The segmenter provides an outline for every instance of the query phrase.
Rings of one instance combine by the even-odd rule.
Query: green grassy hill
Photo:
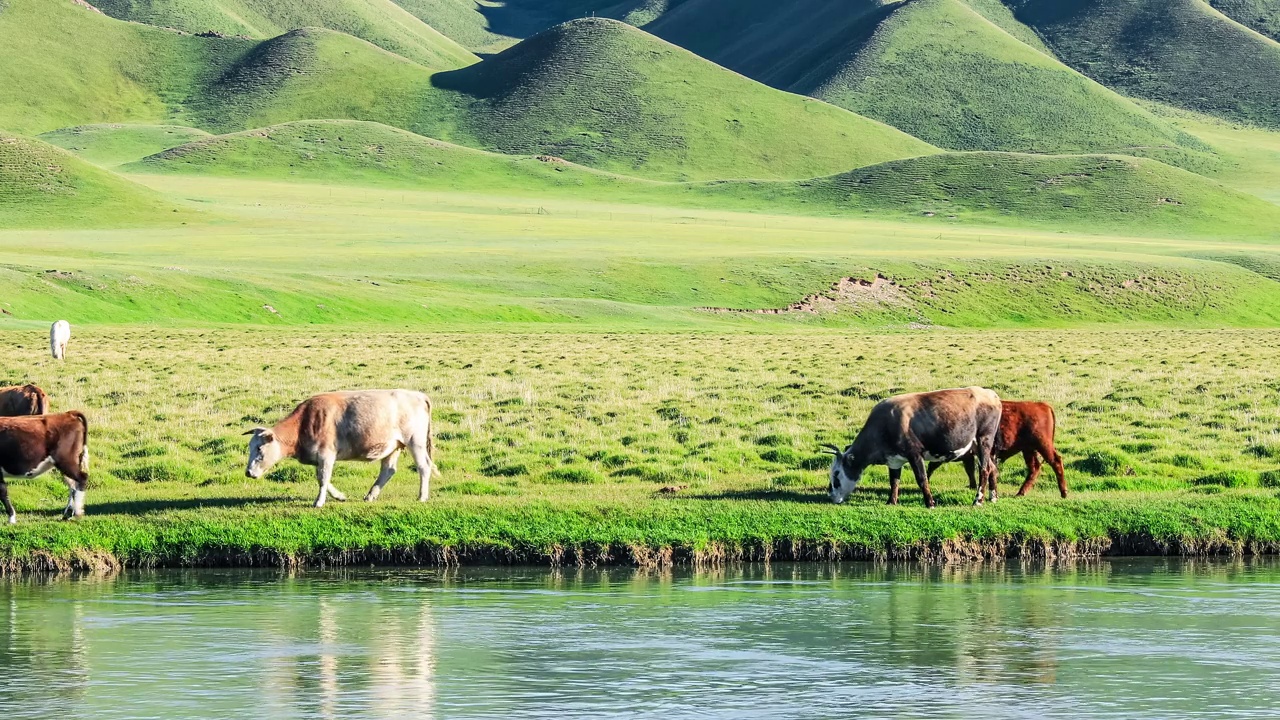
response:
[[[426,124],[434,129],[450,122],[447,102],[443,117],[426,119],[434,93],[431,71],[352,36],[317,28],[298,29],[258,44],[213,81],[198,90],[183,110],[193,125],[224,133],[301,119],[344,118],[380,121],[393,126],[413,128]]]
[[[552,193],[559,189],[575,192],[585,189],[605,192],[633,187],[658,187],[662,185],[599,172],[563,161],[496,154],[450,144],[377,123],[355,121],[325,120],[293,122],[239,133],[204,138],[156,154],[123,167],[123,172],[196,174],[276,180],[319,181],[340,184],[378,185],[466,191],[480,189],[497,192]]]
[[[1035,28],[1061,59],[1100,82],[1128,94],[1236,120],[1280,128],[1280,45],[1223,16],[1201,0],[1112,0],[1106,3],[1089,0],[1006,0],[1021,21]]]
[[[762,187],[769,202],[811,208],[825,208],[999,223],[1030,224],[1109,231],[1125,230],[1142,234],[1250,235],[1280,241],[1280,208],[1247,194],[1232,190],[1201,176],[1148,159],[1119,156],[1051,156],[985,152],[941,155],[896,161],[810,181]]]
[[[194,89],[212,81],[256,44],[252,40],[201,38],[115,20],[67,0],[6,0],[0,22],[0,128],[31,135],[69,126],[99,123],[163,124],[174,121],[183,103],[192,95]]]
[[[621,22],[589,18],[560,25],[471,67],[434,76],[437,86],[456,92],[461,111],[460,130],[477,141],[462,143],[513,154],[550,154],[601,169],[662,179],[773,178],[813,176],[890,159],[933,152],[933,148],[897,130],[824,103],[768,88]]]
[[[35,139],[0,132],[0,228],[47,227],[111,227],[148,225],[160,222],[175,225],[192,215],[157,193],[90,164],[66,151]]]
[[[113,167],[209,136],[208,132],[184,126],[152,125],[102,124],[71,127],[40,134],[39,139],[71,151],[80,157],[104,167]]]
[[[394,0],[398,5],[472,51],[486,53],[497,52],[563,22],[588,17],[604,17],[618,19],[641,27],[686,0],[507,0],[501,2],[477,2],[473,0]]]
[[[198,140],[122,167],[124,172],[195,174],[258,179],[304,181],[456,191],[485,190],[533,198],[590,197],[606,201],[723,209],[757,210],[761,208],[805,214],[908,218],[926,222],[1066,227],[1090,231],[1267,237],[1280,238],[1280,208],[1195,175],[1154,161],[1116,156],[1047,156],[994,153],[945,154],[888,162],[828,177],[802,181],[661,183],[608,174],[560,161],[488,153],[441,142],[379,124],[347,121],[306,121]]]
[[[969,150],[1004,150],[1053,153],[1116,152],[1150,155],[1191,168],[1208,161],[1198,155],[1204,146],[1128,100],[1090,80],[1001,28],[1011,28],[1030,42],[1034,34],[1019,24],[999,2],[971,0],[972,6],[956,0],[923,0],[886,6],[870,0],[842,3],[754,3],[755,14],[728,19],[725,0],[690,0],[650,25],[655,33],[768,84],[813,96],[890,124],[941,147]]]
[[[174,123],[216,132],[231,132],[303,119],[349,119],[374,121],[464,145],[517,154],[550,154],[601,169],[660,179],[795,178],[827,174],[857,166],[932,152],[934,148],[897,130],[829,105],[765,87],[617,21],[583,20],[556,27],[501,54],[462,70],[438,73],[347,34],[307,27],[264,41],[196,37],[115,20],[60,0],[17,0],[0,18],[0,61],[13,54],[13,63],[0,62],[0,83],[12,78],[15,90],[0,97],[0,126],[34,133],[93,122]],[[39,46],[54,39],[59,44],[49,53]]]
[[[1210,5],[1225,15],[1257,31],[1274,39],[1280,40],[1280,0],[1208,0]]]
[[[305,27],[321,27],[349,34],[433,69],[453,69],[475,62],[477,58],[467,50],[389,0],[217,0],[98,0],[95,6],[111,17],[197,33],[210,32],[264,39]]]

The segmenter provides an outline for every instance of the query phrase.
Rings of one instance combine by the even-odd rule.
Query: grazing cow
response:
[[[300,404],[291,414],[271,428],[256,428],[245,433],[251,436],[246,476],[259,479],[282,458],[293,457],[303,464],[315,466],[319,492],[315,507],[322,507],[328,495],[342,502],[347,497],[330,484],[334,463],[340,460],[381,461],[381,472],[364,500],[373,502],[395,472],[401,450],[407,447],[414,458],[420,481],[419,501],[428,500],[430,475],[439,473],[434,464],[430,400],[424,393],[407,390],[369,390],[327,393],[314,396]]]
[[[1003,461],[1021,453],[1027,466],[1027,476],[1016,496],[1024,496],[1032,489],[1041,471],[1043,457],[1055,471],[1061,497],[1065,499],[1068,493],[1062,458],[1055,448],[1056,418],[1053,408],[1044,402],[1003,401],[1001,419],[994,450],[997,460]],[[971,488],[977,488],[977,480],[974,475],[973,458],[971,454],[964,459],[964,465],[969,477]],[[941,463],[930,463],[927,472],[930,477]]]
[[[50,348],[53,359],[58,360],[64,359],[67,345],[71,334],[69,322],[63,320],[58,320],[51,326],[50,335]]]
[[[8,417],[32,415],[43,415],[49,413],[49,399],[42,389],[33,384],[28,384],[23,386],[0,387],[0,416]]]
[[[88,480],[87,419],[78,410],[59,414],[19,417],[0,418],[0,501],[8,514],[8,523],[16,524],[16,514],[8,496],[7,477],[35,478],[53,468],[61,472],[71,494],[63,514],[64,520],[84,515],[84,498]]]
[[[982,476],[983,481],[994,476],[993,448],[1001,411],[1000,400],[995,392],[978,386],[895,396],[882,401],[875,406],[853,443],[842,451],[832,445],[827,447],[835,456],[830,473],[830,495],[833,502],[841,504],[858,484],[866,467],[878,464],[887,464],[890,481],[890,504],[897,504],[902,466],[910,465],[920,487],[926,507],[935,507],[935,502],[929,487],[925,463],[954,461],[975,452],[982,468],[991,470]],[[994,479],[989,484],[991,501],[997,500]],[[982,487],[979,487],[975,505],[983,504]]]

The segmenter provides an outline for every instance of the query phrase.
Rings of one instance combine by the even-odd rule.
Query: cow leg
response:
[[[997,499],[998,493],[998,471],[990,442],[984,442],[979,437],[978,446],[975,458],[978,470],[978,486],[974,506],[982,506],[985,486],[989,500],[994,503]]]
[[[0,500],[7,514],[8,524],[16,524],[16,513],[9,497],[8,486],[1,475],[0,478]]]
[[[969,488],[975,491],[978,487],[978,480],[975,474],[975,457],[971,454],[966,456],[962,459],[962,463],[969,481]]]
[[[401,452],[397,450],[382,460],[380,473],[375,483],[371,488],[365,498],[366,502],[371,502],[377,499],[385,485],[397,471],[397,464]]]
[[[1052,446],[1050,446],[1047,453],[1045,454],[1057,477],[1060,494],[1063,499],[1067,498],[1068,492],[1062,458]]]
[[[1024,496],[1032,489],[1039,476],[1042,465],[1040,458],[1034,450],[1027,449],[1023,453],[1024,460],[1027,472],[1025,481],[1017,493],[1019,497]]]
[[[890,483],[890,495],[888,505],[897,505],[899,502],[899,492],[902,469],[901,467],[896,468],[890,467],[888,471]]]
[[[409,448],[414,460],[420,481],[419,502],[426,502],[429,498],[429,484],[432,473],[437,472],[430,454],[427,439],[413,438],[410,442]]]
[[[79,482],[71,477],[64,475],[64,480],[69,490],[69,496],[68,501],[63,513],[63,519],[70,519],[84,515],[84,490]]]
[[[74,461],[63,452],[69,448],[63,448],[54,454],[54,466],[63,476],[64,481],[67,485],[69,490],[69,497],[68,504],[64,511],[63,518],[81,517],[85,513],[84,509],[85,495],[89,478],[88,473],[89,456],[87,443],[81,443],[79,454],[74,456]]]
[[[919,487],[922,492],[926,507],[933,508],[936,504],[930,489],[928,475],[923,458],[918,454],[913,454],[909,459],[913,473],[915,476]]]
[[[335,462],[335,458],[329,457],[320,458],[316,466],[317,481],[319,485],[319,494],[314,507],[319,508],[323,507],[327,496],[331,496],[337,501],[346,501],[346,496],[331,484],[331,477]]]

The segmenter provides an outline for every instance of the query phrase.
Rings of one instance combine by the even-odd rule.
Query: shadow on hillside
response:
[[[599,8],[591,8],[592,3],[579,3],[580,7],[571,8],[564,5],[559,7],[544,0],[508,0],[502,3],[491,5],[478,5],[477,10],[486,20],[488,30],[492,33],[520,39],[527,38],[555,25],[574,19],[602,14],[607,10],[612,10],[609,16],[622,14],[644,4],[644,0],[628,0],[621,4],[614,0],[604,0],[594,3]]]

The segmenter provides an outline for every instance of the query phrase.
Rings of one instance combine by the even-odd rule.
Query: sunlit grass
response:
[[[65,365],[43,359],[43,340],[34,332],[5,334],[10,353],[0,363],[6,383],[33,379],[49,391],[56,409],[83,408],[90,417],[94,463],[87,519],[80,526],[56,522],[64,492],[55,477],[11,482],[22,522],[2,536],[10,555],[38,550],[106,549],[133,560],[253,549],[292,552],[451,544],[536,550],[612,544],[696,548],[715,543],[782,541],[906,544],[964,538],[1086,540],[1112,533],[1144,533],[1162,540],[1280,540],[1276,487],[1280,482],[1280,389],[1267,372],[1280,354],[1280,333],[1269,331],[1123,331],[927,332],[881,335],[822,333],[758,336],[445,334],[91,329],[77,335]],[[941,509],[926,512],[909,480],[899,509],[882,507],[888,493],[883,469],[873,471],[846,508],[825,503],[825,464],[816,444],[848,442],[876,400],[898,392],[969,384],[992,386],[1005,397],[1051,401],[1058,409],[1060,448],[1067,460],[1072,499],[1059,501],[1051,478],[1026,499],[1005,498],[993,509],[974,511],[961,469],[945,468],[934,478]],[[315,391],[360,387],[405,387],[426,390],[434,399],[440,479],[427,506],[416,505],[416,482],[407,459],[377,505],[310,509],[315,483],[311,470],[288,461],[261,481],[243,477],[244,429],[274,422]],[[374,465],[342,464],[336,474],[337,487],[359,498],[377,475]],[[1023,477],[1019,459],[1004,466],[1006,496]]]

